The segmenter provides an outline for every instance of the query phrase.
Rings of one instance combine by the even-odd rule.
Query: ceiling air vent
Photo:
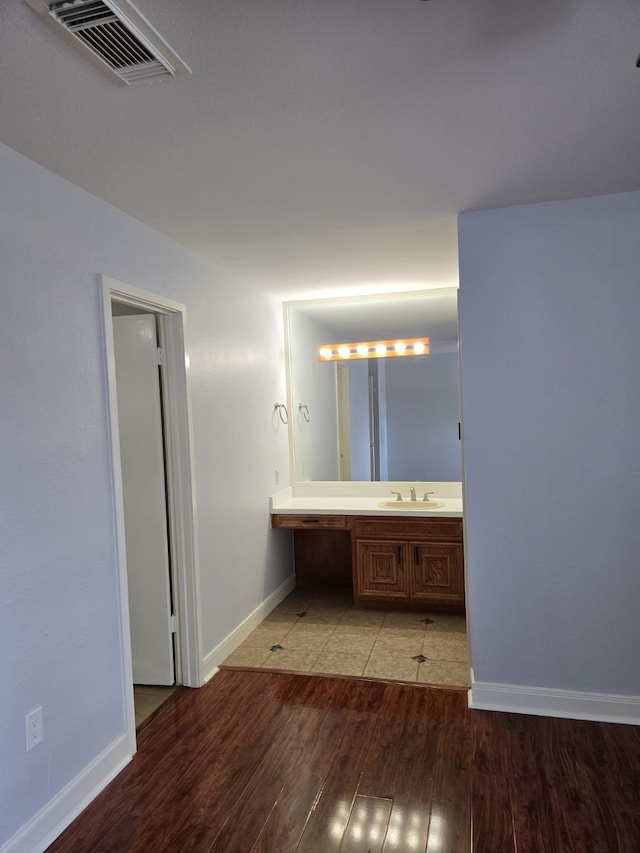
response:
[[[65,30],[86,47],[128,85],[161,77],[173,76],[180,71],[191,72],[148,22],[127,0],[79,0],[55,0],[45,4],[45,9]],[[34,6],[33,0],[27,0]]]

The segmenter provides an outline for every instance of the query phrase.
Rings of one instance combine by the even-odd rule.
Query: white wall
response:
[[[267,495],[274,490],[275,468],[288,478],[287,429],[272,417],[273,402],[285,394],[281,306],[256,289],[232,279],[215,267],[5,147],[0,147],[0,284],[2,299],[0,318],[0,685],[0,846],[125,732],[114,534],[98,272],[187,304],[187,346],[190,357],[204,652],[209,652],[292,572],[289,539],[269,530]],[[44,709],[44,743],[26,754],[24,714],[40,704]]]
[[[293,424],[295,467],[295,480],[334,481],[339,479],[337,425],[336,373],[335,362],[319,362],[317,358],[317,346],[332,342],[334,334],[328,327],[294,309],[289,312],[289,327],[291,362],[291,390],[293,402],[291,416]],[[310,421],[306,421],[298,408],[300,403],[308,406]]]
[[[460,310],[465,469],[465,508],[474,678],[480,682],[640,697],[640,621],[637,614],[640,595],[638,498],[640,479],[640,395],[638,391],[638,332],[640,313],[640,194],[636,193],[464,214],[459,219],[461,292]]]

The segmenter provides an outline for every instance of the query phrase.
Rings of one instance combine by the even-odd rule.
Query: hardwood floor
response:
[[[138,737],[139,751],[131,763],[49,849],[49,853],[102,853],[184,851],[204,853],[442,853],[637,853],[640,849],[640,727],[467,710],[466,692],[389,683],[266,672],[222,671],[201,690],[178,689]]]

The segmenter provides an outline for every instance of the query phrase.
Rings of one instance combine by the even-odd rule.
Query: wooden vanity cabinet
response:
[[[356,517],[352,531],[354,598],[357,605],[387,607],[392,604],[406,608],[464,610],[464,589],[462,531],[462,521],[456,518],[444,519],[422,518],[418,519],[377,517]]]

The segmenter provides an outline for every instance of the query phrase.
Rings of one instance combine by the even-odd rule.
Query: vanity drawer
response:
[[[299,515],[289,514],[272,514],[272,528],[278,528],[301,529],[345,529],[347,526],[346,517],[341,515],[319,515],[303,514]]]
[[[448,518],[436,519],[430,518],[412,519],[405,517],[391,519],[376,517],[358,517],[355,521],[355,538],[390,538],[419,539],[433,541],[443,541],[462,542],[462,520],[458,518]]]

